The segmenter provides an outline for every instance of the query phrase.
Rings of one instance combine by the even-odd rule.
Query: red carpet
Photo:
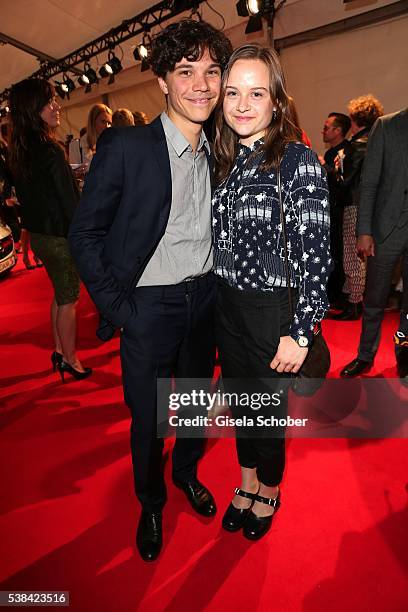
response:
[[[102,345],[94,337],[96,318],[88,297],[83,291],[80,312],[80,357],[96,371],[91,378],[81,382],[70,381],[63,386],[50,367],[51,344],[48,321],[48,303],[52,294],[43,268],[28,272],[19,264],[9,277],[1,280],[1,407],[0,590],[69,590],[72,611],[167,611],[272,610],[280,612],[397,611],[407,610],[407,445],[405,440],[290,440],[282,507],[267,538],[252,545],[240,535],[222,532],[219,521],[235,486],[239,484],[233,440],[211,440],[200,468],[200,477],[214,492],[220,511],[215,519],[198,518],[188,506],[181,492],[169,484],[164,519],[164,549],[157,563],[143,564],[133,547],[139,509],[134,497],[128,441],[129,414],[121,399],[118,340]],[[332,377],[355,354],[361,322],[334,323],[328,320],[324,327],[333,353]],[[395,377],[391,337],[395,327],[396,314],[386,314],[382,344],[372,375]]]

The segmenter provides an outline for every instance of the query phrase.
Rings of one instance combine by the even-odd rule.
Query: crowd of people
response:
[[[367,370],[374,358],[394,266],[403,254],[406,273],[408,229],[407,162],[403,166],[397,147],[408,157],[408,111],[384,117],[382,105],[370,95],[350,101],[349,114],[329,113],[322,134],[329,149],[320,161],[299,121],[293,99],[288,94],[279,58],[272,49],[250,44],[234,50],[224,34],[203,21],[185,20],[169,25],[153,38],[150,62],[166,101],[166,110],[150,124],[142,114],[97,104],[90,110],[86,129],[65,150],[55,138],[60,109],[53,86],[41,79],[27,79],[11,87],[11,124],[6,171],[21,209],[22,225],[29,232],[34,256],[43,263],[55,291],[51,307],[51,327],[55,344],[51,356],[53,370],[81,381],[93,372],[81,363],[76,351],[76,314],[80,277],[101,315],[97,336],[107,342],[119,329],[124,396],[131,413],[131,445],[135,492],[142,507],[135,540],[141,557],[148,562],[158,558],[162,545],[162,511],[167,498],[162,463],[163,439],[157,436],[157,382],[163,378],[212,380],[217,346],[225,385],[279,392],[279,415],[286,415],[289,384],[309,356],[316,328],[329,311],[329,303],[342,306],[336,319],[346,321],[364,314],[359,356],[341,372],[350,378]],[[236,449],[242,479],[222,519],[223,528],[255,541],[265,536],[282,501],[280,488],[285,466],[285,430],[272,437],[262,428],[252,436],[237,426]],[[177,437],[173,449],[172,477],[197,513],[208,517],[216,514],[216,503],[209,489],[198,479],[197,466],[204,449],[204,437]],[[400,327],[395,336],[399,375],[408,381],[408,279],[406,275]],[[80,151],[80,172],[75,177],[67,159]],[[242,405],[231,403],[232,415],[243,416]],[[214,132],[202,130],[213,112]],[[77,185],[85,177],[82,193]]]

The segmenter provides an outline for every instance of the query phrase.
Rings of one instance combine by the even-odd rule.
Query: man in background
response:
[[[408,386],[408,108],[399,112],[380,117],[374,125],[369,138],[368,147],[361,180],[361,198],[359,203],[357,228],[358,238],[357,247],[361,257],[367,258],[367,280],[363,303],[362,329],[357,357],[342,370],[341,376],[347,378],[357,376],[369,370],[372,364],[380,342],[381,325],[391,285],[393,270],[399,258],[403,255],[403,297],[399,328],[394,337],[398,374],[404,384]]]

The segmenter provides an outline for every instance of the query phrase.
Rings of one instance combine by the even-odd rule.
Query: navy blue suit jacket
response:
[[[98,141],[97,152],[92,161],[81,198],[69,231],[69,244],[81,277],[101,315],[101,323],[96,333],[102,341],[111,338],[116,328],[122,327],[132,313],[132,305],[129,298],[165,231],[169,216],[172,196],[170,161],[164,132],[161,121],[158,117],[150,125],[139,127],[113,128],[105,130]]]

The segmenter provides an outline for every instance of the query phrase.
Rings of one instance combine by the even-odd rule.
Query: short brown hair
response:
[[[131,111],[125,108],[120,108],[115,111],[112,116],[112,127],[134,126],[134,119],[133,115]]]

